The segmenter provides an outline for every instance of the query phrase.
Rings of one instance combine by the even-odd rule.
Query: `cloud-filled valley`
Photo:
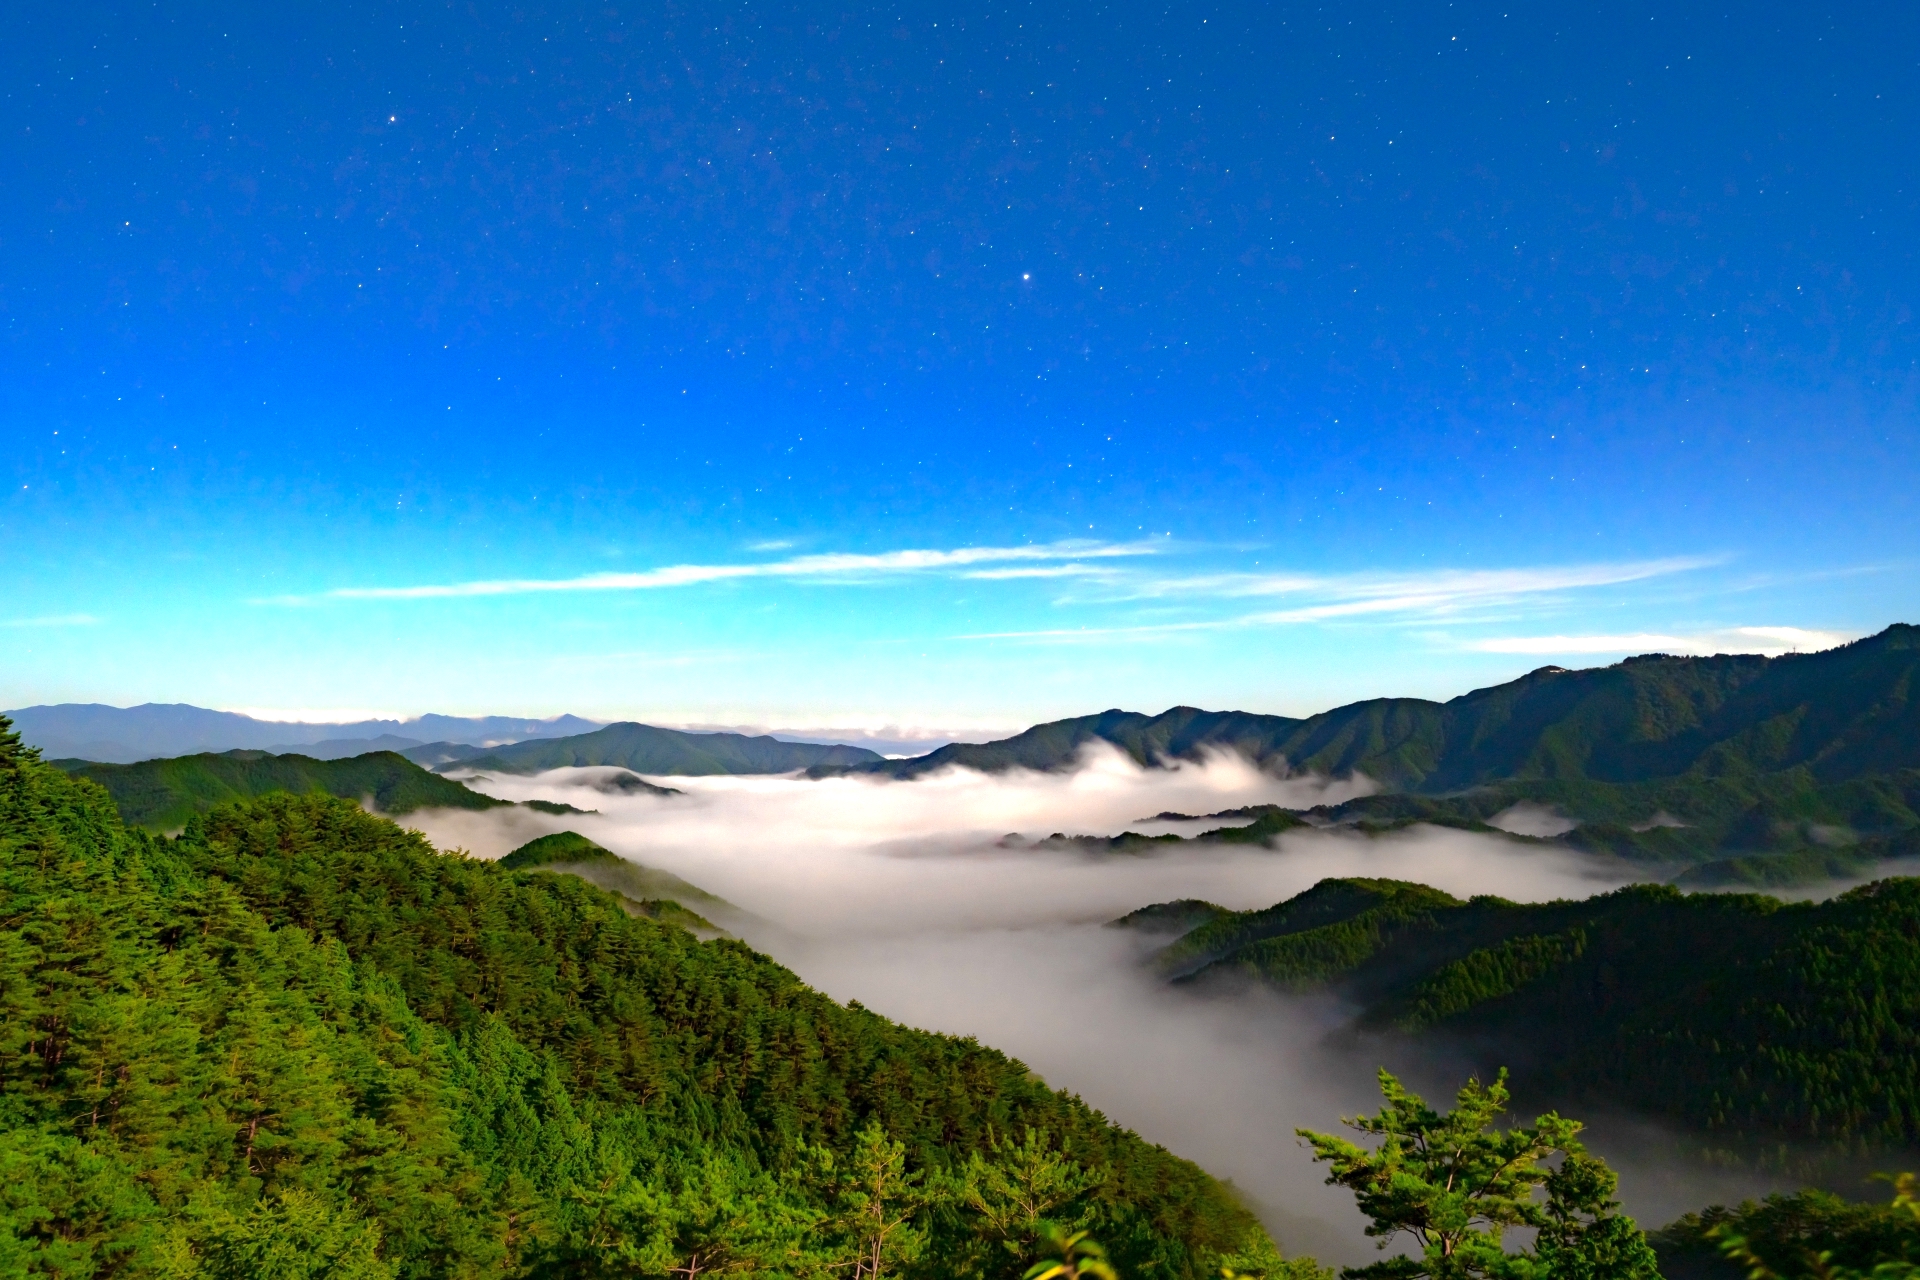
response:
[[[685,794],[666,798],[605,794],[593,785],[614,770],[566,768],[531,777],[485,775],[473,785],[506,799],[546,799],[600,812],[585,815],[431,810],[408,818],[438,845],[494,859],[539,834],[570,828],[631,860],[675,874],[734,903],[746,914],[728,926],[826,992],[914,1026],[975,1037],[1022,1060],[1048,1081],[1241,1187],[1288,1249],[1354,1264],[1370,1254],[1348,1193],[1327,1187],[1292,1130],[1336,1127],[1339,1117],[1376,1107],[1374,1046],[1325,1040],[1352,1013],[1328,998],[1281,997],[1266,989],[1170,989],[1143,966],[1148,939],[1103,924],[1149,903],[1196,897],[1237,909],[1268,907],[1332,875],[1414,879],[1463,897],[1486,892],[1521,901],[1590,897],[1634,878],[1618,865],[1517,841],[1423,826],[1372,837],[1341,831],[1288,832],[1274,848],[1183,843],[1149,855],[1089,854],[1076,847],[1033,843],[1051,834],[1196,833],[1226,822],[1142,822],[1164,812],[1199,815],[1261,802],[1303,807],[1365,793],[1366,780],[1278,779],[1229,754],[1147,771],[1112,750],[1094,750],[1072,772],[987,775],[953,768],[907,784],[859,776],[810,781],[784,777],[667,778]],[[1653,1226],[1713,1199],[1737,1198],[1768,1184],[1749,1174],[1710,1174],[1668,1156],[1658,1129],[1614,1119],[1591,1136],[1622,1171],[1626,1207]],[[1470,1068],[1465,1061],[1393,1048],[1390,1066],[1445,1097]]]

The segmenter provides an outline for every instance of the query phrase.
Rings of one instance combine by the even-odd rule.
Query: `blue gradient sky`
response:
[[[783,7],[759,4],[510,8],[363,5],[123,6],[30,4],[4,46],[0,226],[0,703],[175,700],[246,709],[628,715],[662,722],[986,730],[1115,705],[1305,711],[1380,692],[1448,695],[1541,665],[1604,662],[1637,649],[1783,651],[1917,619],[1920,13],[1907,6],[1548,5]]]

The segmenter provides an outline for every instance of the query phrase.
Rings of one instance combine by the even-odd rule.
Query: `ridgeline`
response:
[[[1574,849],[1626,859],[1692,886],[1782,886],[1870,873],[1885,860],[1920,854],[1920,628],[1901,623],[1851,645],[1807,655],[1684,657],[1650,655],[1595,669],[1542,668],[1515,681],[1443,702],[1378,698],[1304,719],[1176,708],[1155,717],[1120,711],[1045,724],[998,743],[951,745],[919,758],[813,770],[814,776],[853,771],[910,779],[950,766],[991,772],[1069,769],[1090,744],[1107,744],[1150,768],[1230,750],[1276,773],[1362,774],[1381,785],[1384,793],[1294,813],[1271,805],[1215,816],[1255,817],[1253,828],[1211,833],[1215,840],[1263,840],[1304,823],[1356,826],[1371,833],[1424,822],[1490,833],[1514,805],[1532,805],[1562,816],[1575,829],[1554,840]],[[1142,836],[1115,842],[1138,848]]]
[[[436,775],[393,752],[374,752],[346,759],[321,760],[299,755],[274,755],[261,751],[239,750],[123,764],[107,764],[73,760],[52,761],[57,768],[101,785],[112,798],[123,822],[157,832],[179,830],[191,817],[226,803],[281,792],[298,794],[315,792],[351,800],[368,799],[381,813],[400,815],[426,808],[488,809],[509,804]]]
[[[594,732],[563,738],[527,741],[483,751],[476,749],[434,765],[439,771],[474,770],[527,774],[563,767],[616,765],[642,774],[682,776],[783,773],[816,768],[858,767],[884,760],[868,749],[841,745],[787,742],[768,736],[750,736],[732,733],[692,733],[621,721]]]

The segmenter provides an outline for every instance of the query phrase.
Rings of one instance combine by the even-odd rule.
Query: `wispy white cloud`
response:
[[[762,578],[807,579],[850,582],[892,576],[963,569],[970,565],[1120,558],[1154,554],[1164,548],[1147,542],[1121,544],[1073,540],[1054,543],[1011,547],[972,547],[952,549],[911,549],[872,554],[827,553],[759,563],[682,565],[629,573],[599,573],[562,579],[495,579],[459,583],[380,587],[344,587],[315,594],[272,597],[258,603],[309,604],[333,600],[410,600],[500,596],[538,593],[628,591],[671,588],[721,581]]]
[[[103,621],[98,616],[82,613],[52,615],[0,620],[0,627],[16,628],[68,627],[96,625]]]
[[[1576,656],[1657,653],[1708,655],[1719,653],[1759,653],[1773,655],[1789,652],[1816,652],[1849,642],[1858,637],[1852,633],[1791,627],[1739,627],[1684,635],[1645,633],[1500,637],[1469,641],[1462,647],[1476,652],[1545,656]]]
[[[1661,560],[1569,566],[1488,570],[1439,570],[1419,574],[1285,575],[1222,574],[1142,583],[1124,599],[1231,599],[1291,595],[1301,598],[1295,606],[1215,618],[1087,628],[1057,628],[972,634],[961,639],[1033,638],[1059,641],[1287,625],[1368,617],[1399,621],[1457,619],[1524,603],[1536,605],[1566,593],[1633,583],[1707,567],[1720,561],[1702,558],[1670,558]]]
[[[1315,617],[1357,612],[1400,612],[1412,608],[1500,602],[1557,591],[1623,584],[1712,566],[1724,562],[1718,557],[1672,557],[1663,559],[1564,566],[1478,570],[1437,570],[1414,574],[1372,573],[1336,575],[1230,573],[1147,580],[1133,585],[1133,598],[1319,596],[1328,603],[1307,606],[1317,611],[1338,608],[1340,613],[1316,612]]]
[[[1079,577],[1112,577],[1115,570],[1105,566],[1095,566],[1077,563],[1059,565],[1007,568],[967,571],[960,576],[968,579],[985,580],[1049,579]]]

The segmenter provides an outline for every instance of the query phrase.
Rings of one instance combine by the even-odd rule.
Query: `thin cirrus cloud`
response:
[[[1654,560],[1529,568],[1478,570],[1437,570],[1414,574],[1366,573],[1334,576],[1274,573],[1266,574],[1230,573],[1144,580],[1134,585],[1126,598],[1148,599],[1206,597],[1229,599],[1296,595],[1321,596],[1327,603],[1305,606],[1320,616],[1341,616],[1324,610],[1345,612],[1400,611],[1427,601],[1440,608],[1454,603],[1475,604],[1523,598],[1546,592],[1624,584],[1712,566],[1724,562],[1718,557],[1672,557]]]
[[[1759,653],[1773,655],[1790,652],[1815,652],[1841,645],[1858,637],[1850,633],[1782,626],[1747,626],[1687,635],[1648,633],[1498,637],[1468,642],[1462,647],[1477,652],[1544,656],[1661,653],[1698,656],[1722,653]]]
[[[966,579],[995,581],[1006,580],[1074,578],[1111,578],[1118,575],[1112,567],[1069,563],[1060,565],[1004,568],[970,571],[960,575]]]
[[[1128,625],[978,633],[960,639],[1026,638],[1064,640],[1285,625],[1365,617],[1441,620],[1469,617],[1479,611],[1548,600],[1570,592],[1630,584],[1708,567],[1721,561],[1707,558],[1670,558],[1661,560],[1554,567],[1489,570],[1439,570],[1421,574],[1288,575],[1221,574],[1137,582],[1113,601],[1188,599],[1226,600],[1292,595],[1301,599],[1299,604],[1226,617]]]
[[[601,573],[558,579],[493,579],[458,583],[379,587],[343,587],[315,594],[272,597],[257,603],[301,605],[330,601],[447,599],[547,593],[653,590],[732,580],[772,578],[851,582],[895,576],[964,569],[973,565],[1043,562],[1038,568],[1059,571],[1020,573],[1008,569],[979,571],[967,576],[1071,576],[1091,571],[1081,564],[1045,564],[1153,555],[1163,548],[1146,542],[1120,544],[1075,540],[1026,546],[901,550],[874,554],[826,553],[758,563],[681,565],[630,573]]]
[[[0,620],[0,627],[11,628],[37,628],[83,626],[97,625],[102,621],[98,616],[82,613],[52,615]]]

